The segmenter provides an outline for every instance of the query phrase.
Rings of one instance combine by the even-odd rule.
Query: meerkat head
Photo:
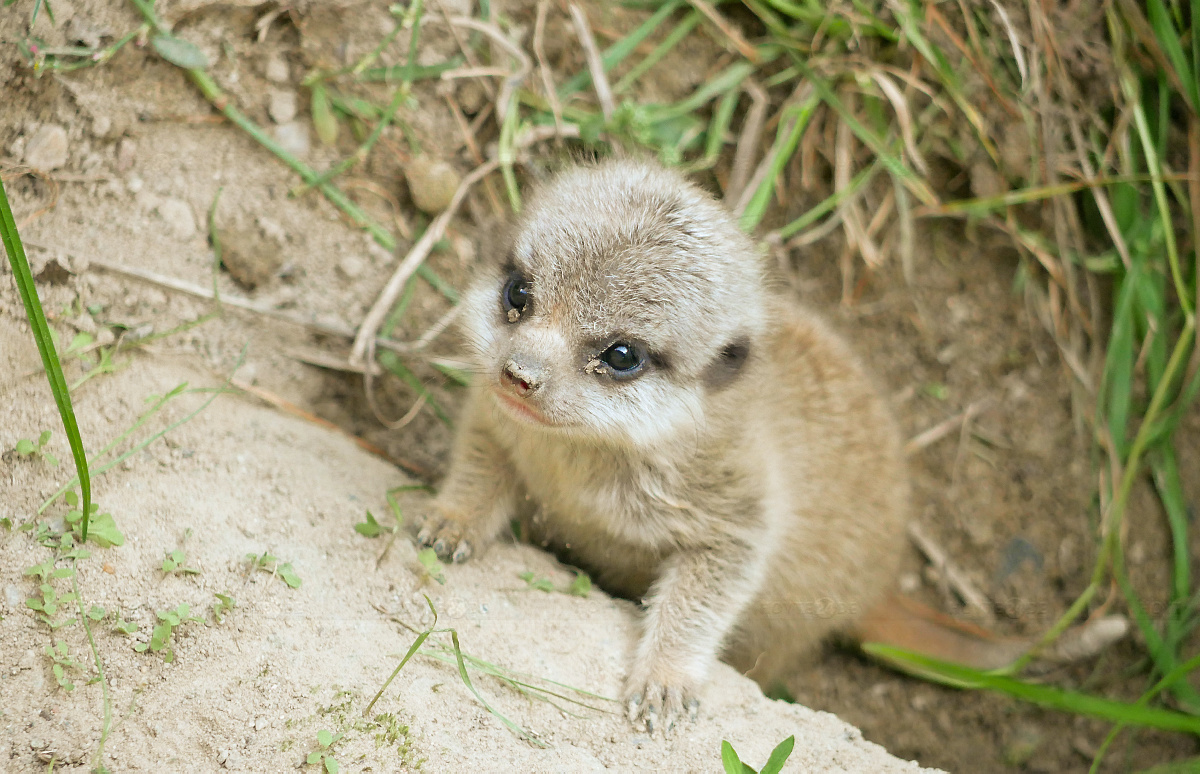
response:
[[[476,355],[477,378],[484,379],[495,408],[529,427],[629,446],[649,446],[692,431],[704,421],[707,395],[737,389],[762,336],[765,319],[762,268],[751,244],[721,205],[676,173],[640,162],[619,161],[568,170],[537,192],[514,231],[504,258],[475,283],[466,301],[466,336]]]

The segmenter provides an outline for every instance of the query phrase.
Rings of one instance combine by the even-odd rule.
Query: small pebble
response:
[[[426,157],[420,157],[412,160],[405,168],[405,174],[413,201],[419,209],[429,214],[439,213],[448,206],[461,181],[459,174],[447,161]]]
[[[14,585],[7,585],[4,590],[6,603],[10,610],[16,610],[22,607],[24,597],[18,587]]]
[[[270,726],[269,719],[265,716],[258,716],[254,722],[254,731],[261,732]]]
[[[131,138],[125,137],[118,144],[116,166],[118,172],[123,173],[132,168],[136,160],[137,150],[136,143]]]
[[[281,246],[287,243],[287,233],[283,226],[277,222],[264,216],[260,216],[255,220],[263,236],[275,242]]]
[[[273,90],[269,98],[268,113],[273,121],[278,124],[286,124],[294,120],[297,114],[297,97],[294,91]]]
[[[346,256],[338,263],[337,267],[340,273],[348,279],[354,280],[362,276],[365,269],[365,265],[362,259],[354,256]]]
[[[225,269],[236,282],[247,290],[252,290],[267,283],[279,269],[282,262],[280,251],[276,245],[260,236],[255,230],[219,229],[218,234],[220,239],[222,252],[221,261]]]
[[[182,241],[194,236],[196,232],[196,221],[189,205],[178,199],[169,198],[163,200],[157,207],[158,212],[174,236]]]
[[[275,138],[285,150],[298,157],[305,157],[309,153],[310,145],[309,129],[306,125],[298,121],[294,121],[277,126],[274,131]]]
[[[270,81],[276,83],[284,83],[288,81],[289,77],[289,68],[285,59],[278,55],[272,55],[267,61],[265,67],[265,77]]]
[[[100,139],[106,137],[111,130],[112,126],[112,121],[109,116],[102,114],[98,114],[93,117],[92,124],[92,134]]]
[[[45,171],[57,169],[65,165],[68,157],[68,140],[66,131],[61,126],[53,125],[44,125],[27,142],[24,153],[24,162],[33,168]]]

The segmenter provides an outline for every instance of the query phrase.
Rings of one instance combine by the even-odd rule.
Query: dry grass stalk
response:
[[[611,88],[606,75],[600,53],[593,36],[586,16],[577,4],[571,3],[569,8],[573,23],[582,46],[603,116],[606,122],[610,122],[615,114],[615,103]]]

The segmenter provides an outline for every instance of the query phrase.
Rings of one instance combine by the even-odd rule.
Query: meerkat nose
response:
[[[541,386],[542,380],[530,369],[519,364],[514,360],[510,359],[504,365],[501,375],[501,381],[506,387],[521,397],[525,397],[534,392]]]

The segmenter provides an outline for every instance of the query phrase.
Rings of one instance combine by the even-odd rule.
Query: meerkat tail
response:
[[[980,670],[994,670],[1009,666],[1039,643],[1039,637],[1008,637],[998,635],[974,624],[951,617],[899,593],[892,593],[865,614],[851,634],[861,643],[876,643],[900,648],[940,660]],[[1093,656],[1126,635],[1129,623],[1123,616],[1104,616],[1068,630],[1039,656],[1039,660],[1057,663],[1068,663]]]

